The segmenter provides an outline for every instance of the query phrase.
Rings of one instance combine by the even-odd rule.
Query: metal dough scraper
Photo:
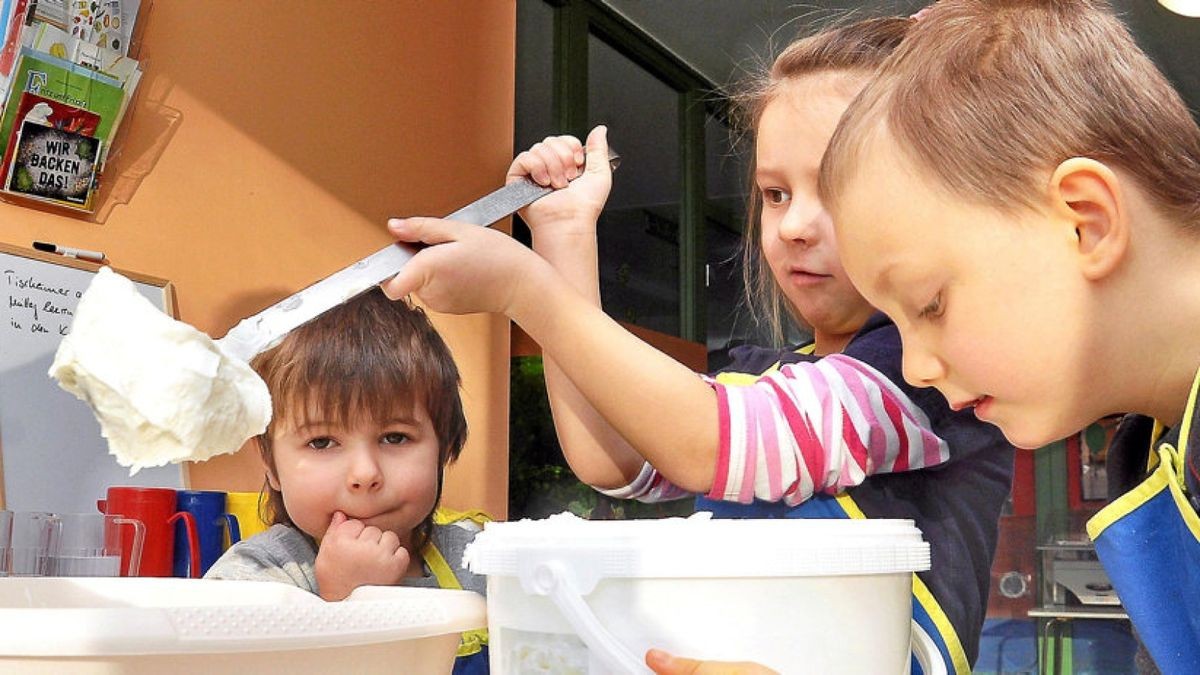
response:
[[[291,331],[325,312],[391,278],[414,256],[417,248],[396,242],[307,287],[254,315],[242,320],[223,337],[217,340],[224,351],[245,361],[276,345]],[[448,215],[446,219],[486,226],[494,223],[554,191],[552,187],[543,187],[527,179],[503,187]],[[609,161],[614,170],[619,163],[619,156],[609,150]]]

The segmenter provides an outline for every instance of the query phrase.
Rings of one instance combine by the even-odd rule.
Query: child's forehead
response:
[[[932,202],[942,201],[947,195],[936,194],[933,179],[925,174],[908,158],[886,129],[878,129],[866,135],[857,143],[851,169],[845,172],[833,203],[827,205],[835,217],[835,226],[853,230],[864,226],[902,222],[910,216],[915,217]],[[894,232],[894,227],[887,227],[887,232]]]
[[[390,401],[385,404],[370,406],[353,402],[346,404],[309,400],[292,407],[288,413],[280,416],[276,424],[276,429],[282,432],[293,431],[307,427],[343,428],[365,426],[381,427],[393,424],[403,424],[420,426],[429,423],[429,414],[423,401],[415,395],[409,401]]]
[[[789,77],[779,81],[775,99],[786,98],[794,105],[803,106],[816,97],[834,97],[849,100],[857,94],[869,79],[868,74],[844,70],[818,70]]]
[[[953,216],[964,205],[937,184],[935,180],[906,157],[895,141],[886,132],[877,132],[862,140],[853,170],[847,173],[833,203],[827,205],[833,217],[839,249],[845,268],[861,291],[878,293],[893,290],[896,285],[880,282],[881,273],[917,256],[924,258],[942,241],[954,236],[954,229],[964,224]]]

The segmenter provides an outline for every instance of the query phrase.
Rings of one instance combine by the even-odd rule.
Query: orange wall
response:
[[[105,251],[115,266],[174,281],[180,318],[213,335],[222,335],[235,321],[390,242],[383,223],[388,215],[443,214],[498,186],[512,156],[515,19],[514,0],[463,3],[408,0],[366,3],[266,0],[156,0],[147,18],[141,53],[145,71],[138,98],[107,169],[100,216],[93,222],[0,203],[0,241],[28,247],[33,239]],[[507,502],[508,322],[497,316],[435,317],[461,366],[471,436],[461,461],[449,474],[445,504],[459,508],[476,507],[503,517]],[[257,490],[263,473],[251,451],[245,451],[191,467],[191,485],[200,488]]]

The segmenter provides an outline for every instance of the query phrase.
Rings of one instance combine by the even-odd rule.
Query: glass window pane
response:
[[[588,127],[603,123],[608,126],[610,141],[623,158],[608,204],[600,220],[599,239],[601,291],[605,310],[614,318],[673,335],[680,335],[679,227],[681,187],[679,133],[679,93],[598,38],[589,35],[588,76]]]
[[[554,127],[553,91],[554,35],[555,22],[554,8],[542,0],[528,0],[517,3],[515,81],[514,153],[522,151],[558,131]],[[531,245],[531,233],[521,217],[514,215],[512,222],[512,235],[526,245]]]
[[[706,192],[708,200],[737,215],[744,214],[749,178],[748,174],[751,149],[749,138],[734,131],[719,118],[708,115],[705,122],[706,178]],[[734,224],[740,229],[743,222],[739,219]]]
[[[540,0],[517,3],[515,89],[518,94],[515,101],[515,143],[518,151],[526,149],[547,136],[558,132],[553,127],[553,64],[554,10],[549,4]]]
[[[745,226],[749,160],[749,143],[737,137],[722,120],[708,115],[705,126],[706,182],[706,242],[707,282],[706,308],[707,312],[707,345],[710,369],[717,369],[727,364],[727,351],[731,347],[748,342],[759,343],[751,316],[744,302],[741,256],[742,232]]]

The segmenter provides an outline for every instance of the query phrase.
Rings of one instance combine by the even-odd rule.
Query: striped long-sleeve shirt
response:
[[[749,504],[754,499],[796,505],[818,492],[835,493],[859,484],[869,475],[918,469],[942,463],[950,457],[946,443],[931,430],[927,416],[901,389],[873,367],[845,355],[832,355],[816,361],[787,364],[746,386],[723,384],[712,378],[705,378],[718,394],[719,452],[713,485],[708,498]],[[610,496],[660,502],[689,495],[646,464],[637,478],[627,487],[603,491]]]

